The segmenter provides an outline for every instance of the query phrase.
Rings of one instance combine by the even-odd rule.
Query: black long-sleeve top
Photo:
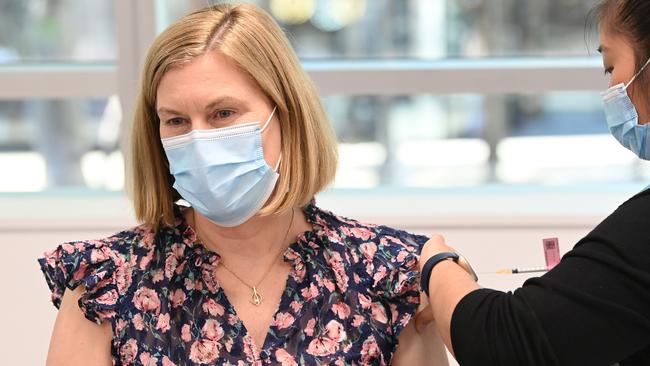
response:
[[[506,293],[488,289],[475,290],[464,297],[454,310],[451,323],[452,346],[460,366],[519,365],[564,365],[609,366],[618,363],[622,366],[633,365],[650,365],[650,189],[638,194],[624,203],[565,255],[557,266],[542,277],[529,279],[516,291]]]

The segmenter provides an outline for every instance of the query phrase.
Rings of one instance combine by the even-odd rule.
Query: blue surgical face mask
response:
[[[230,227],[242,224],[258,212],[270,196],[276,184],[279,174],[265,162],[262,144],[262,133],[271,121],[275,111],[275,108],[262,128],[259,122],[244,123],[229,127],[207,130],[194,130],[186,134],[161,140],[169,163],[171,174],[175,177],[174,187],[183,198],[196,210],[211,221],[220,226]]]
[[[650,160],[650,130],[649,124],[639,124],[639,117],[636,109],[627,93],[627,88],[646,67],[650,62],[650,58],[646,63],[633,77],[627,84],[622,83],[614,86],[605,91],[602,95],[607,123],[611,133],[622,145],[633,152],[640,158],[646,160]]]

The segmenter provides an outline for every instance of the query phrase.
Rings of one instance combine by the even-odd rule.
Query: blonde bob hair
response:
[[[141,85],[133,120],[130,144],[129,191],[133,201],[137,219],[157,229],[162,225],[170,225],[174,223],[173,203],[182,198],[174,188],[168,162],[161,143],[156,105],[157,89],[164,74],[171,69],[182,67],[198,57],[209,52],[216,52],[227,56],[254,80],[262,91],[277,108],[277,115],[280,122],[282,159],[279,169],[279,178],[274,193],[259,213],[263,215],[275,214],[291,208],[305,205],[334,179],[337,163],[336,139],[314,86],[302,68],[284,33],[270,16],[256,6],[249,4],[220,4],[193,12],[173,24],[157,37],[149,51],[142,72]]]

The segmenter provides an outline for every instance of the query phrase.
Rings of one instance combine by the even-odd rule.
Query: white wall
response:
[[[641,188],[637,186],[626,186],[604,191],[538,192],[510,190],[463,190],[439,192],[409,191],[379,191],[371,192],[345,191],[323,194],[318,200],[319,206],[347,216],[371,222],[386,224],[421,233],[443,233],[447,238],[449,243],[464,254],[475,266],[483,286],[506,290],[514,289],[526,279],[527,275],[498,275],[493,273],[498,267],[539,266],[544,264],[541,239],[547,237],[559,237],[562,251],[566,251],[619,204]],[[0,307],[0,322],[8,331],[0,333],[0,353],[5,365],[40,365],[44,363],[56,311],[49,300],[49,292],[36,260],[42,253],[65,241],[99,238],[134,224],[129,201],[120,195],[67,194],[52,195],[0,195],[0,244],[3,249],[3,262],[0,266],[0,276],[5,284]]]

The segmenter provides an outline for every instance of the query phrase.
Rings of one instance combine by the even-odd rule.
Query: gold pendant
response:
[[[255,286],[253,286],[252,291],[253,289],[252,300],[251,298],[251,303],[257,306],[259,306],[262,302],[262,297],[257,291]]]

